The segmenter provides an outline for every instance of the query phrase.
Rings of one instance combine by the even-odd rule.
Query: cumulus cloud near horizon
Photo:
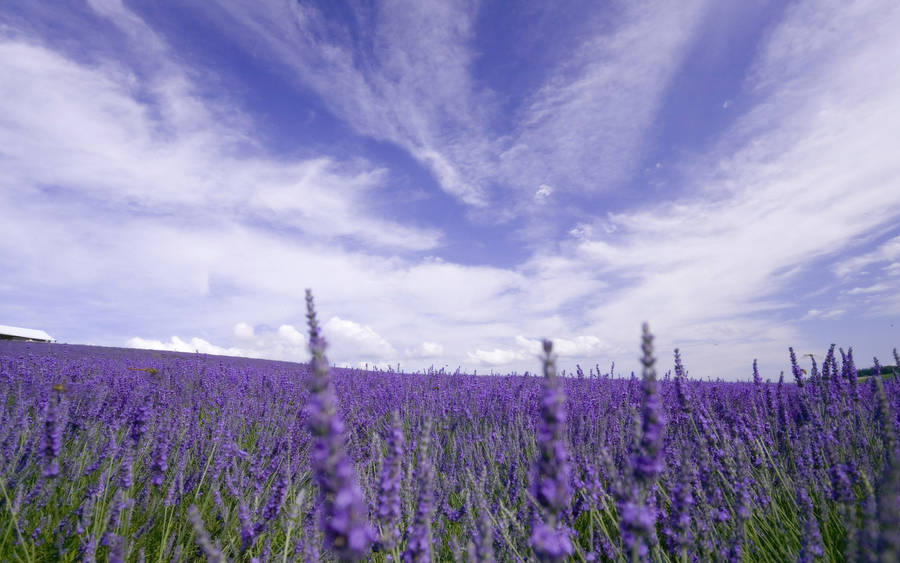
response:
[[[130,338],[125,345],[132,348],[201,353],[305,362],[309,356],[307,334],[290,324],[282,324],[275,330],[254,326],[245,322],[237,322],[231,330],[233,338],[240,343],[240,347],[219,346],[197,336],[186,340],[174,335],[169,341],[138,337]],[[322,333],[327,345],[326,353],[330,360],[347,366],[358,365],[394,365],[400,355],[391,344],[370,326],[332,315],[322,326]],[[423,359],[438,357],[443,353],[443,347],[439,343],[426,341],[414,348],[407,349],[404,354],[406,358]]]
[[[254,358],[261,357],[254,351],[231,347],[218,346],[198,337],[194,337],[186,341],[177,336],[172,336],[167,343],[160,340],[148,339],[137,337],[130,338],[125,345],[130,348],[156,350],[229,356],[249,357]]]
[[[470,359],[494,366],[501,366],[512,363],[531,360],[536,361],[542,356],[542,340],[519,335],[514,338],[515,343],[514,347],[485,350],[480,348],[467,354]],[[569,338],[552,338],[553,352],[558,358],[567,360],[578,359],[598,359],[602,354],[612,352],[613,348],[596,336],[588,335],[582,335]]]

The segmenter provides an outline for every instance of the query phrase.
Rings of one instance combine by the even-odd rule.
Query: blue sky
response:
[[[554,338],[564,367],[617,364],[619,371],[636,369],[641,321],[650,321],[664,369],[678,346],[693,377],[748,378],[754,357],[773,380],[787,364],[787,346],[820,357],[830,343],[854,347],[858,364],[868,367],[874,354],[887,364],[900,340],[900,77],[890,66],[900,57],[900,6],[895,2],[655,2],[481,3],[473,1],[366,2],[353,5],[275,0],[168,3],[103,1],[48,3],[13,0],[0,10],[0,324],[45,329],[61,341],[305,359],[303,290],[313,288],[335,363],[449,367],[499,372],[536,370],[540,338]]]

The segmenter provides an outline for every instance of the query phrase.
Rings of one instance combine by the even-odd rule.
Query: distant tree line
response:
[[[885,376],[889,376],[893,375],[895,376],[900,375],[900,367],[896,366],[881,366],[880,375]],[[874,375],[874,367],[869,367],[871,368],[859,369],[857,372],[858,377],[869,377]]]

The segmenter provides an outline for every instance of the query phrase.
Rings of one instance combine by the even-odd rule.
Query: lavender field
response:
[[[376,561],[709,561],[897,561],[900,551],[900,451],[897,440],[900,386],[896,378],[857,380],[853,354],[831,348],[821,365],[795,366],[787,381],[769,382],[748,366],[747,383],[703,382],[690,379],[677,354],[655,366],[651,335],[644,329],[642,374],[622,379],[597,366],[569,377],[556,376],[550,343],[542,362],[535,358],[536,376],[475,376],[437,372],[412,374],[329,369],[315,317],[311,317],[312,362],[301,364],[161,352],[0,341],[0,448],[0,561],[305,561],[366,559]]]

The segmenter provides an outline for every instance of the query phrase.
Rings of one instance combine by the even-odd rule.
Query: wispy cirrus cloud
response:
[[[327,157],[289,161],[268,157],[250,140],[247,118],[206,98],[187,73],[169,60],[164,43],[117,2],[104,2],[102,11],[125,29],[135,43],[155,54],[156,70],[135,72],[120,61],[89,64],[74,60],[39,43],[7,37],[0,40],[0,75],[16,78],[0,84],[4,113],[0,137],[5,174],[1,182],[16,189],[7,191],[7,206],[28,199],[42,199],[49,190],[71,200],[76,199],[131,214],[193,215],[193,219],[268,222],[272,227],[295,230],[310,238],[352,237],[362,244],[419,251],[437,246],[441,235],[431,228],[409,226],[372,215],[368,202],[388,179],[387,171],[361,162],[340,162]]]
[[[207,15],[219,21],[249,46],[263,45],[269,54],[292,74],[299,83],[316,91],[334,113],[364,135],[398,144],[431,170],[445,190],[469,204],[479,206],[485,204],[485,191],[481,181],[466,172],[467,162],[457,157],[463,137],[474,143],[483,142],[484,136],[479,125],[491,100],[478,93],[468,73],[472,53],[468,48],[475,3],[461,2],[402,2],[357,9],[351,14],[354,30],[329,19],[320,9],[304,3],[266,2],[230,2],[223,12],[210,10]],[[470,153],[473,147],[467,144],[465,152]],[[484,158],[489,154],[484,145]]]
[[[236,2],[227,5],[227,14],[209,14],[248,45],[261,46],[303,85],[316,91],[335,114],[364,135],[395,143],[431,170],[444,190],[477,209],[502,197],[519,203],[490,210],[491,220],[527,212],[528,200],[541,183],[569,192],[599,192],[619,189],[642,155],[667,84],[678,67],[703,16],[704,2],[694,1],[674,7],[656,2],[616,5],[612,21],[590,22],[575,52],[560,53],[543,84],[515,101],[518,108],[511,116],[501,112],[497,93],[482,88],[471,72],[477,53],[473,45],[473,25],[479,13],[475,2],[406,2],[382,4],[353,12],[352,26],[329,19],[320,9],[300,3]]]
[[[589,262],[596,269],[625,281],[602,292],[604,302],[592,311],[597,333],[603,335],[602,327],[638,318],[654,319],[658,334],[679,334],[682,342],[693,340],[695,348],[710,354],[711,346],[729,343],[732,351],[750,345],[769,358],[778,358],[787,342],[812,344],[791,321],[797,277],[816,266],[820,280],[829,273],[829,261],[840,276],[874,263],[893,259],[893,238],[875,251],[852,257],[859,244],[893,224],[900,215],[900,166],[893,154],[893,131],[900,127],[900,81],[894,73],[872,71],[884,65],[885,52],[900,52],[900,41],[891,30],[900,20],[897,9],[878,11],[836,4],[823,11],[820,4],[800,4],[790,9],[762,49],[747,84],[758,103],[743,114],[710,152],[699,156],[683,181],[697,187],[685,197],[599,218],[617,226],[612,234],[591,236],[601,229],[576,228],[571,260]],[[666,337],[663,345],[675,343]]]
[[[598,23],[593,31],[573,53],[567,53],[543,85],[525,100],[499,157],[504,180],[522,187],[530,186],[537,178],[564,191],[598,193],[622,189],[644,155],[654,122],[672,76],[676,73],[705,13],[706,2],[693,1],[677,4],[641,2],[618,5],[611,22]]]

